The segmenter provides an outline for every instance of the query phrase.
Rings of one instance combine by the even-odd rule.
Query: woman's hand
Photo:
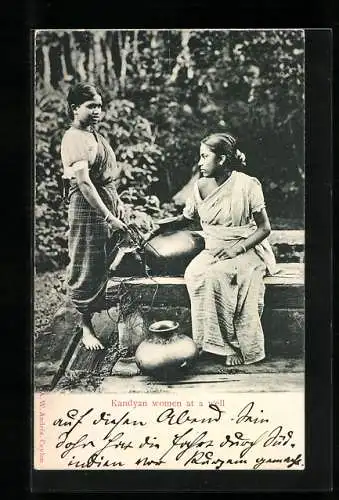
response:
[[[213,252],[213,256],[219,259],[230,259],[234,258],[239,255],[242,251],[241,247],[239,248],[238,246],[234,246],[230,248],[222,248],[218,249]]]
[[[125,215],[125,209],[124,205],[120,199],[117,205],[117,216],[119,219],[123,219]]]
[[[75,172],[75,176],[80,190],[87,202],[95,209],[100,213],[101,213],[112,230],[127,230],[126,224],[122,222],[119,218],[114,216],[111,212],[106,213],[108,209],[101,198],[96,188],[92,182],[89,176],[88,161],[84,162],[76,162],[79,164],[81,163],[80,168]],[[117,208],[117,213],[122,214],[123,205],[120,199],[118,199]],[[122,207],[118,208],[121,203]],[[103,215],[107,213],[107,216]]]
[[[127,231],[127,225],[111,213],[106,217],[106,219],[105,220],[109,226],[112,230],[120,230]]]

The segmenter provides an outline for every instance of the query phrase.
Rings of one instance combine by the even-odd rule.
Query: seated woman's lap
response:
[[[220,277],[236,273],[236,259],[218,259],[213,256],[208,251],[204,250],[194,258],[187,267],[184,276],[186,281],[190,281],[195,278],[201,277],[210,278],[214,277],[220,279]]]

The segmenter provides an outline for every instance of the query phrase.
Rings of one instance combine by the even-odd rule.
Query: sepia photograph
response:
[[[119,30],[97,29],[41,29],[34,31],[34,314],[33,365],[34,383],[35,467],[51,469],[265,469],[304,470],[305,322],[305,34],[303,29],[200,30],[196,29]]]

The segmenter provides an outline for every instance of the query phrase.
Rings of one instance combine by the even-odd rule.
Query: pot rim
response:
[[[175,321],[169,320],[162,320],[152,323],[149,327],[149,331],[153,333],[167,333],[171,332],[175,330],[179,327],[179,323]]]

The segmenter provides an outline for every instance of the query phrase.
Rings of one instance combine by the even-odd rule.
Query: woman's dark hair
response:
[[[232,135],[228,133],[214,133],[204,138],[201,142],[207,146],[218,156],[225,155],[226,161],[227,166],[232,167],[238,168],[242,168],[246,167],[246,161],[245,156],[237,147],[237,142],[236,138]]]
[[[84,82],[80,82],[72,86],[69,91],[67,99],[68,107],[68,112],[71,119],[75,118],[74,117],[72,106],[77,106],[81,105],[84,101],[92,100],[96,95],[100,95],[96,88],[92,85]]]

